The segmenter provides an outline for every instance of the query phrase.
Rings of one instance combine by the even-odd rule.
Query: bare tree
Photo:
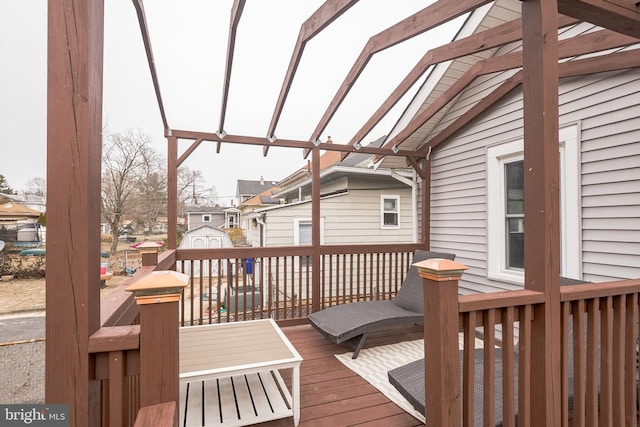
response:
[[[178,168],[178,203],[181,210],[186,206],[190,205],[199,206],[214,206],[217,197],[217,193],[215,187],[205,187],[204,180],[202,176],[202,172],[198,170],[192,170],[185,166]]]
[[[111,251],[116,253],[118,238],[123,231],[133,223],[137,221],[141,211],[138,207],[140,188],[140,176],[145,174],[149,163],[145,160],[150,158],[149,151],[152,151],[150,137],[140,132],[129,131],[123,134],[115,133],[105,133],[105,139],[103,146],[102,195],[102,213],[105,220],[111,229],[112,241]]]
[[[47,188],[46,179],[41,177],[34,177],[27,182],[27,189],[26,194],[28,194],[42,197],[46,197],[46,190]]]
[[[166,161],[155,151],[150,149],[146,149],[141,152],[142,159],[142,165],[136,176],[137,184],[137,197],[139,200],[136,205],[137,217],[143,221],[145,232],[151,232],[159,215],[166,215],[167,201],[167,184],[166,173],[164,168]]]
[[[150,146],[151,142],[150,137],[140,132],[129,131],[122,134],[103,131],[105,138],[103,145],[102,196],[102,216],[111,229],[112,241],[111,251],[116,252],[118,238],[125,230],[141,224],[145,231],[151,231],[159,215],[167,215],[167,184],[165,159]],[[183,210],[185,205],[194,203],[205,206],[213,205],[216,196],[215,187],[205,188],[202,173],[183,167],[178,170],[178,186],[179,208]]]

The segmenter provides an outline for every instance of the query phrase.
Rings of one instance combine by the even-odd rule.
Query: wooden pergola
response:
[[[545,397],[531,400],[534,425],[559,425],[559,367],[553,361],[559,359],[559,311],[543,307],[556,307],[559,300],[559,262],[558,79],[564,77],[640,66],[640,57],[635,50],[564,63],[558,59],[636,43],[640,37],[640,10],[632,0],[524,0],[521,18],[473,35],[427,52],[420,62],[347,144],[326,144],[318,140],[370,58],[378,52],[486,4],[488,0],[440,0],[386,30],[371,37],[307,141],[276,139],[274,135],[306,43],[349,9],[356,1],[328,0],[302,25],[266,136],[227,135],[224,129],[236,30],[246,1],[236,0],[232,7],[221,113],[217,132],[204,132],[170,129],[165,112],[142,0],[134,0],[165,135],[168,141],[169,247],[176,248],[177,198],[177,168],[202,142],[247,144],[261,146],[266,156],[271,147],[292,147],[311,155],[313,176],[312,237],[315,258],[320,256],[320,214],[319,165],[320,150],[339,151],[345,156],[356,151],[371,154],[376,161],[390,156],[402,158],[417,171],[424,189],[429,189],[430,171],[428,153],[516,87],[522,86],[524,97],[525,205],[528,230],[534,230],[525,241],[525,289],[544,292],[546,304],[534,314],[533,342],[545,356],[531,362],[532,395]],[[104,1],[59,0],[48,3],[48,199],[46,371],[46,402],[70,404],[71,426],[90,426],[90,397],[99,392],[90,381],[89,337],[101,327],[99,281],[100,239]],[[478,62],[437,100],[413,118],[409,125],[379,149],[359,145],[369,132],[431,65],[489,49],[522,39],[523,51]],[[521,71],[509,78],[491,94],[426,143],[411,142],[413,134],[479,75],[522,67]],[[558,28],[584,20],[604,29],[558,42]],[[429,247],[429,191],[422,191],[422,244]],[[178,140],[193,141],[185,152],[178,155]]]

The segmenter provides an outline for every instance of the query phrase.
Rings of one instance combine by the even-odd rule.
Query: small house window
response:
[[[210,214],[206,214],[202,215],[202,222],[211,222],[212,219]]]
[[[381,228],[399,228],[400,209],[399,196],[395,196],[383,195],[381,198]]]

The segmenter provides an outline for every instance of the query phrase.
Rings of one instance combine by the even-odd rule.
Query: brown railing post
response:
[[[178,375],[179,363],[178,320],[179,308],[178,303],[182,289],[186,286],[189,276],[175,271],[155,271],[134,283],[127,289],[134,294],[137,303],[140,307],[140,406],[144,407],[166,402],[179,402],[179,390]],[[177,425],[177,413],[173,425]]]
[[[158,261],[158,253],[160,249],[164,246],[162,243],[152,241],[148,241],[138,245],[136,249],[140,252],[141,258],[142,266],[153,266],[157,265]]]
[[[425,409],[427,426],[461,426],[461,400],[458,327],[459,312],[458,307],[458,281],[468,267],[450,260],[434,258],[414,264],[423,280],[424,290],[424,324],[425,368]]]

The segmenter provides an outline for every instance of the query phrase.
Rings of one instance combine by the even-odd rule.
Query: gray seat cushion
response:
[[[392,300],[366,301],[344,304],[327,308],[311,314],[308,317],[310,323],[328,339],[336,343],[342,343],[376,329],[405,324],[423,324],[422,295],[422,281],[416,268],[412,266],[406,275],[396,298]],[[430,258],[443,258],[454,259],[454,254],[439,253],[418,250],[414,252],[413,263]]]
[[[419,275],[417,268],[411,267],[406,275],[402,285],[394,299],[395,304],[407,310],[419,313],[423,313],[423,283],[422,279]],[[440,258],[454,260],[456,255],[447,253],[416,250],[413,259],[413,263],[419,262],[427,259]]]

